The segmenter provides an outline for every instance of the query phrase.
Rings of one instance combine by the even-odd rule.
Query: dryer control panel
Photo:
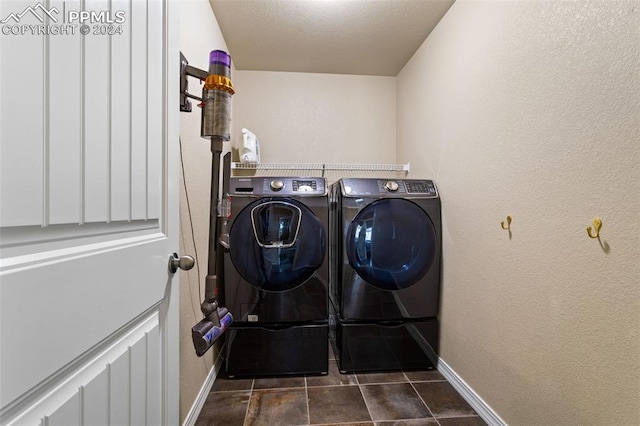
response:
[[[318,177],[232,177],[230,180],[230,194],[235,195],[285,196],[325,195],[326,191],[326,179]]]
[[[407,189],[407,193],[417,193],[435,196],[436,194],[435,186],[433,182],[429,180],[414,180],[412,181],[404,181],[406,189]]]
[[[352,197],[357,196],[366,196],[399,197],[408,198],[412,197],[427,198],[434,198],[439,196],[433,180],[401,179],[381,179],[359,178],[344,178],[342,182],[343,195]]]

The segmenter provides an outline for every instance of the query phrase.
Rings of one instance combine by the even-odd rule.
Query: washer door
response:
[[[350,266],[368,283],[382,290],[400,290],[411,286],[423,278],[432,266],[436,253],[437,238],[435,228],[429,216],[413,202],[403,199],[383,199],[370,204],[360,211],[349,225],[345,241],[346,251]]]
[[[269,198],[258,200],[250,204],[239,213],[231,228],[229,238],[231,259],[236,270],[250,284],[262,290],[271,291],[284,291],[297,287],[311,277],[324,261],[325,247],[325,232],[321,222],[307,206],[293,199],[274,199]]]

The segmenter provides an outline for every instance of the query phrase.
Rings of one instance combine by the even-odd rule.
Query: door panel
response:
[[[169,254],[177,250],[177,173],[176,163],[178,104],[177,46],[177,3],[168,1],[65,1],[44,2],[38,7],[26,1],[0,2],[0,21],[14,14],[21,24],[35,24],[46,9],[55,19],[45,17],[45,25],[61,25],[70,10],[123,11],[122,34],[94,34],[94,22],[88,35],[0,35],[0,88],[1,185],[0,212],[0,424],[105,424],[173,424],[177,423],[177,298],[167,266]]]
[[[111,36],[90,34],[84,37],[65,35],[38,36],[24,35],[0,37],[3,59],[1,67],[2,83],[0,134],[1,138],[0,173],[3,197],[0,213],[0,227],[42,225],[158,219],[161,209],[162,145],[153,141],[161,141],[162,99],[162,2],[121,2],[112,3],[112,11],[123,10],[128,18],[122,25],[122,34]],[[0,4],[0,18],[29,5],[19,0]],[[87,2],[91,10],[108,10],[109,1]],[[64,1],[66,10],[79,9],[80,2]],[[63,11],[63,2],[51,2],[51,6]],[[20,58],[19,65],[3,58]],[[23,50],[29,51],[31,55],[22,55]]]
[[[110,166],[111,189],[109,194],[111,203],[110,208],[110,221],[130,220],[131,180],[130,166],[131,156],[131,127],[132,123],[131,116],[131,78],[132,72],[130,51],[132,32],[129,24],[125,23],[122,34],[117,37],[111,37],[111,44],[109,52],[112,61],[110,82],[111,86],[110,112],[111,120],[110,132],[111,136],[110,141],[111,148],[110,155],[111,159]],[[130,11],[128,6],[123,0],[117,0],[112,3],[112,9]]]
[[[46,157],[44,165],[44,198],[47,205],[47,218],[45,224],[81,223],[80,212],[81,174],[81,122],[83,77],[82,38],[71,36],[48,36],[45,41],[45,77],[47,81],[47,90],[45,102],[46,111],[45,146]],[[70,11],[79,9],[79,0],[65,2]],[[62,11],[63,1],[53,1],[50,6]]]
[[[161,376],[162,370],[157,356],[162,350],[160,338],[160,317],[157,312],[141,318],[136,326],[120,333],[117,337],[106,343],[86,357],[76,361],[76,365],[67,372],[61,372],[55,377],[56,387],[54,392],[33,393],[33,400],[27,409],[23,410],[9,422],[2,422],[7,425],[38,424],[43,418],[67,426],[84,424],[93,426],[104,424],[143,424],[156,425],[163,424],[158,415],[161,411],[161,386],[158,380]],[[145,396],[141,392],[143,385]]]
[[[338,237],[344,238],[341,256],[341,276],[338,300],[341,318],[347,320],[398,320],[436,317],[438,311],[441,241],[433,220],[439,221],[439,206],[421,208],[411,201],[403,199],[384,199],[375,201],[363,208],[357,208],[349,204],[352,200],[345,198],[341,209],[343,234]]]
[[[84,161],[84,195],[83,210],[85,223],[98,222],[107,222],[109,218],[109,201],[110,139],[110,106],[109,102],[111,98],[109,82],[110,65],[109,46],[109,37],[85,37],[83,52],[85,60],[83,64],[84,70],[84,138],[90,142],[83,145]],[[98,11],[108,9],[109,4],[108,0],[87,2],[87,10]],[[87,75],[91,81],[104,81],[107,85],[87,84]]]
[[[0,206],[0,226],[42,225],[43,217],[43,171],[45,140],[46,116],[44,107],[47,81],[45,72],[46,42],[44,36],[27,34],[9,37],[3,34],[0,38],[0,50],[1,54],[0,67],[0,111],[0,192],[2,199]],[[24,9],[24,3],[15,1],[0,1],[0,20],[14,12]],[[23,53],[30,52],[29,56]]]
[[[288,291],[306,282],[324,262],[326,249],[326,237],[322,223],[305,204],[289,198],[275,199],[266,198],[255,201],[242,210],[233,221],[230,232],[230,256],[237,272],[250,284],[261,290],[279,292]]]
[[[108,372],[105,368],[86,385],[80,387],[80,391],[83,403],[83,423],[86,425],[94,425],[99,426],[108,424],[108,415],[109,407],[108,400],[105,396],[108,388]]]
[[[80,424],[80,399],[79,394],[76,394],[61,406],[50,416],[45,417],[47,426],[66,426]]]
[[[400,199],[383,199],[375,202],[363,208],[348,226],[345,243],[350,266],[368,283],[380,289],[394,291],[410,287],[420,280],[432,266],[437,250],[437,237],[435,228],[428,215],[419,207],[411,201]]]

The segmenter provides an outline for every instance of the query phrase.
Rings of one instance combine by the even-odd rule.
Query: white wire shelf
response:
[[[305,176],[322,177],[326,178],[329,184],[333,183],[341,178],[352,177],[389,178],[405,178],[409,172],[410,168],[409,164],[363,164],[341,163],[246,163],[232,162],[231,167],[233,176],[289,176],[298,177]]]
[[[409,163],[405,164],[361,164],[339,163],[248,163],[232,162],[230,168],[240,170],[284,170],[292,170],[327,171],[373,171],[396,172],[403,172],[407,173],[411,170]]]

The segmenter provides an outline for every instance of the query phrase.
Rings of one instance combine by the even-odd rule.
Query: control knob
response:
[[[270,186],[273,191],[278,191],[282,190],[284,186],[284,182],[281,180],[274,180],[270,182]]]
[[[390,192],[396,192],[399,188],[399,186],[397,182],[395,181],[387,181],[384,186],[385,189]]]

